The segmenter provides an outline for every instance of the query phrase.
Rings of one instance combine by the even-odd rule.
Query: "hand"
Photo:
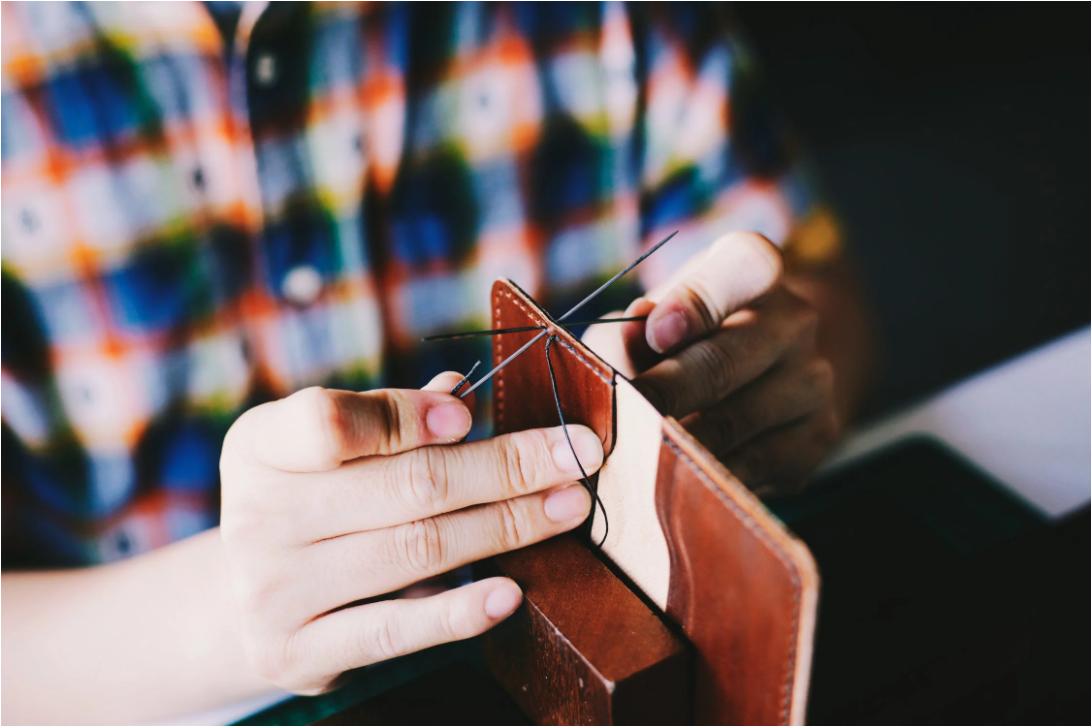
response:
[[[834,403],[834,380],[832,364],[819,353],[816,343],[817,312],[784,286],[782,254],[771,242],[754,233],[731,233],[686,263],[673,277],[630,305],[624,316],[649,316],[648,321],[590,327],[584,341],[631,380],[662,413],[676,418],[746,484],[762,495],[797,492],[839,437],[840,426]]]
[[[580,525],[590,511],[590,497],[578,481],[580,472],[560,428],[527,431],[471,443],[457,443],[471,428],[471,404],[445,394],[461,377],[444,373],[421,391],[391,390],[357,393],[312,388],[255,408],[240,417],[226,437],[221,460],[223,491],[222,536],[248,651],[260,674],[280,687],[305,695],[327,691],[342,672],[423,648],[480,634],[511,614],[522,600],[516,583],[504,578],[487,579],[425,598],[359,603],[489,556],[531,544]],[[604,456],[598,436],[584,426],[568,427],[581,463],[588,472],[598,470]]]

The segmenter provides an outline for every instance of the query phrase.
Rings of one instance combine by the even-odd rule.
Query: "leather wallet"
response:
[[[637,389],[544,312],[533,300],[509,280],[497,280],[492,289],[493,329],[544,325],[555,338],[550,350],[560,403],[567,423],[581,423],[593,429],[601,439],[607,457],[597,476],[597,490],[610,522],[600,553],[626,575],[636,588],[685,634],[695,651],[693,712],[696,724],[742,724],[749,726],[803,723],[818,595],[818,576],[811,553],[726,469],[673,419],[659,414]],[[494,379],[493,412],[497,433],[558,425],[559,421],[542,340],[497,373]],[[539,333],[532,331],[494,335],[494,363],[498,364]],[[598,510],[592,523],[592,541],[599,542],[605,530]]]

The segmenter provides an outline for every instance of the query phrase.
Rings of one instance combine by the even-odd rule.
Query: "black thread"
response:
[[[560,423],[567,442],[583,478],[582,483],[594,500],[589,525],[593,525],[595,507],[602,512],[604,523],[604,534],[597,546],[602,547],[608,535],[609,523],[605,508],[597,492],[597,488],[592,484],[578,457],[568,431],[562,408],[554,370],[550,356],[550,347],[558,338],[555,333],[546,339],[545,356]],[[527,332],[535,330],[541,331],[511,355],[493,368],[460,396],[464,398],[529,349],[532,345],[545,336],[548,330],[547,326],[525,326],[518,329],[483,331],[434,336],[421,339],[425,341],[482,335],[493,335],[505,332]],[[659,249],[679,232],[675,231],[662,240],[553,322],[559,325]],[[571,323],[563,327],[595,324],[603,322],[617,322],[648,319],[644,316],[639,318],[609,319]],[[479,360],[452,391],[450,395],[457,395],[481,362]]]
[[[561,316],[553,322],[560,324],[584,306],[672,239],[679,232],[676,230],[651,248],[623,270],[619,272]],[[497,374],[502,369],[522,354],[541,338],[545,336],[546,331],[544,330],[487,373],[462,394],[463,398]]]
[[[593,525],[595,508],[597,507],[602,513],[604,524],[604,533],[597,546],[601,548],[607,538],[609,529],[609,523],[605,508],[597,492],[597,487],[593,486],[579,459],[569,434],[560,399],[554,370],[550,355],[550,347],[557,338],[555,334],[547,338],[545,348],[545,355],[553,393],[562,430],[582,476],[582,483],[593,499],[593,504],[588,532],[590,536],[590,526]]]
[[[432,342],[444,340],[451,340],[471,337],[488,336],[512,333],[537,331],[544,330],[546,326],[522,326],[513,328],[484,330],[474,331],[465,331],[456,333],[442,334],[421,337],[421,342]]]
[[[458,383],[451,391],[449,395],[456,396],[459,391],[469,380],[472,375],[481,364],[481,360],[477,360],[469,371]]]
[[[563,322],[580,309],[612,285],[619,279],[637,266],[651,255],[657,251],[679,233],[676,230],[652,247],[624,269],[617,273],[606,282],[557,319],[557,322]]]
[[[541,325],[535,326],[524,326],[508,328],[481,330],[442,334],[421,337],[421,342],[432,342],[444,340],[449,340],[473,337],[492,336],[513,333],[528,332],[544,330],[547,326]],[[635,317],[607,318],[593,320],[579,321],[568,323],[561,326],[567,329],[579,326],[588,326],[602,324],[630,322],[647,320],[649,316],[637,316]]]

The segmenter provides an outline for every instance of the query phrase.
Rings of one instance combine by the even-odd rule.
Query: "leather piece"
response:
[[[606,455],[612,451],[614,440],[613,370],[564,329],[552,322],[524,292],[509,280],[499,280],[492,286],[493,329],[545,324],[558,338],[549,351],[557,378],[562,408],[567,423],[586,424],[600,436]],[[497,434],[560,425],[544,352],[544,338],[494,376],[494,421]],[[533,331],[493,336],[493,366],[497,365],[539,333]]]
[[[699,724],[799,724],[803,722],[817,599],[818,577],[811,553],[778,522],[762,504],[674,420],[665,418],[656,492],[657,509],[670,553],[671,567],[666,614],[681,626],[699,654],[695,676],[695,722]]]
[[[701,725],[726,723],[760,726],[801,724],[804,716],[819,582],[811,555],[756,498],[674,420],[662,417],[650,406],[627,406],[626,431],[659,430],[659,463],[655,476],[654,516],[667,544],[669,565],[665,615],[678,624],[695,647],[694,722]],[[571,335],[550,322],[540,308],[512,283],[500,280],[493,287],[494,328],[547,324],[565,344],[552,349],[566,421],[588,424],[603,440],[609,466],[617,429],[619,378],[616,373]],[[542,346],[544,340],[497,374],[493,411],[498,433],[559,424]],[[494,365],[535,336],[535,332],[498,335],[494,340]],[[608,554],[622,571],[636,573],[639,548],[622,549]],[[652,472],[621,473],[614,484],[622,490],[627,476],[634,487]],[[552,691],[549,683],[528,683],[528,688],[542,689],[541,698],[565,699],[566,694]],[[536,596],[527,593],[527,607],[534,607]],[[563,580],[554,586],[562,591],[572,584]],[[540,640],[541,648],[561,648]],[[525,555],[518,552],[505,556],[517,559]],[[614,634],[605,630],[599,637],[610,638]],[[631,509],[629,501],[618,512]]]

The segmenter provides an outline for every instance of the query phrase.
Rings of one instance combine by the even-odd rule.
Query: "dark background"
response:
[[[1091,47],[1080,7],[1039,4],[880,4],[746,4],[733,6],[734,14],[764,68],[768,88],[807,149],[821,177],[825,193],[841,217],[878,320],[885,357],[884,375],[871,407],[872,415],[901,405],[1091,322],[1091,237],[1086,221],[1091,173]]]

